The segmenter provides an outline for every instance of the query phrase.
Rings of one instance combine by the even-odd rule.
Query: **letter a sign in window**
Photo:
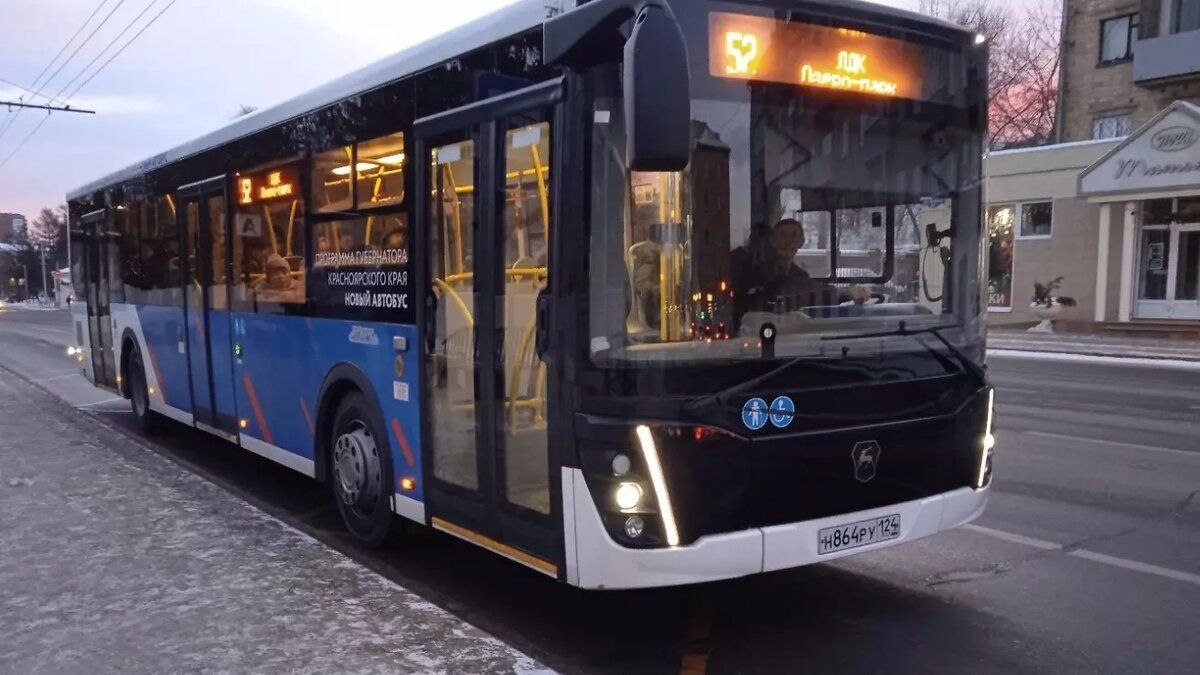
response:
[[[236,232],[239,237],[258,238],[263,236],[263,219],[260,215],[240,214],[236,217]]]

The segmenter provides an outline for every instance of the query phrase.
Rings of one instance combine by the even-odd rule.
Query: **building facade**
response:
[[[11,242],[17,233],[24,230],[26,226],[26,220],[24,216],[20,214],[10,213],[0,213],[0,242]]]
[[[1038,321],[1030,305],[1035,284],[1064,278],[1057,293],[1077,301],[1061,315],[1058,326],[1071,330],[1200,328],[1200,0],[1065,0],[1058,144],[1038,148],[993,152],[988,156],[989,315],[992,325],[1027,325]]]
[[[1059,108],[1059,142],[1065,142],[1124,137],[1146,123],[1173,101],[1182,100],[1200,104],[1200,0],[1064,0],[1063,50]]]

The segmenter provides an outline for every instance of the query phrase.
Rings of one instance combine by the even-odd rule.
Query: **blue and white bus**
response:
[[[520,0],[500,11],[69,193],[78,358],[86,378],[127,398],[147,432],[169,421],[195,427],[327,484],[349,531],[366,547],[382,543],[398,515],[473,542],[566,583],[593,590],[702,582],[794,567],[915,540],[978,518],[987,503],[992,467],[992,394],[985,368],[982,160],[987,118],[987,45],[958,26],[857,0]]]

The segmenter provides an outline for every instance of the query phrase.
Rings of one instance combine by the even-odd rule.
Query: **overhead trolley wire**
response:
[[[69,101],[84,87],[103,71],[114,60],[122,53],[178,1],[171,0],[144,25],[97,69],[63,99]],[[31,138],[36,134],[49,118],[47,114],[18,145],[17,147],[0,161],[0,170],[4,167]],[[111,44],[103,50],[107,51]],[[158,1],[152,0],[151,5]],[[120,0],[121,4],[126,0]]]

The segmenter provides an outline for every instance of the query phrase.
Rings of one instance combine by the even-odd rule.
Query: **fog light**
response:
[[[248,420],[243,418],[239,420],[239,424],[240,428],[244,429],[248,428],[249,424]]]
[[[612,461],[612,470],[615,476],[623,476],[629,473],[632,467],[631,459],[627,455],[621,454],[617,454]]]
[[[73,346],[69,346],[67,349],[67,354],[70,356],[74,356],[78,352],[77,348]]]
[[[626,521],[624,527],[625,534],[631,539],[635,539],[641,536],[644,531],[644,520],[640,517],[635,515],[629,517]]]
[[[406,477],[401,478],[400,483],[401,490],[407,492],[411,492],[415,490],[416,486],[416,482],[414,478],[406,476]]]
[[[642,489],[636,483],[626,482],[620,484],[615,493],[615,500],[618,507],[623,510],[630,510],[636,508],[641,500],[642,496]]]

